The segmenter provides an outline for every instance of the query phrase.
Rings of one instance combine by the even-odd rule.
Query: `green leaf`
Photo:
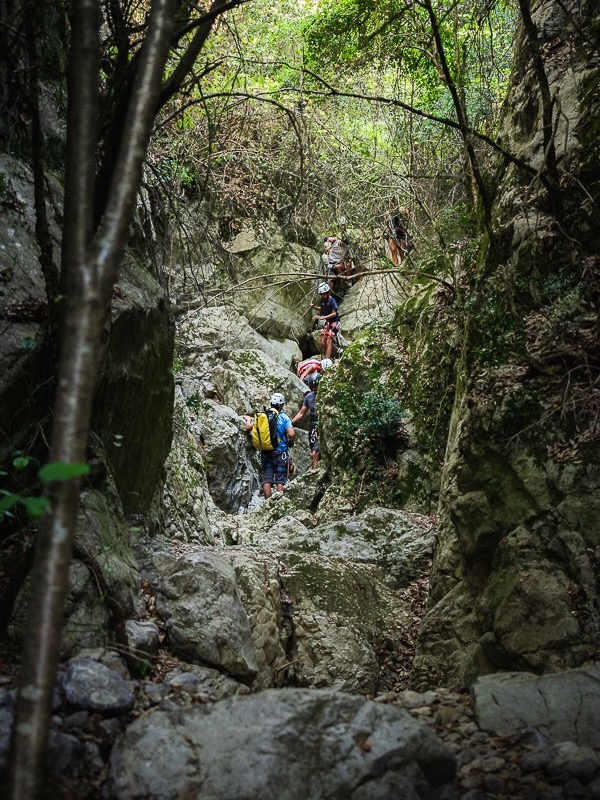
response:
[[[80,462],[76,463],[56,462],[52,462],[43,466],[38,472],[39,479],[43,482],[62,481],[88,474],[91,471],[88,465]]]
[[[21,498],[18,494],[11,493],[6,495],[0,502],[0,514],[2,514],[6,511],[11,508],[18,503]]]
[[[34,519],[38,518],[51,510],[51,505],[47,497],[28,497],[26,498],[20,498],[20,501],[26,509],[29,516]]]
[[[28,466],[32,459],[28,456],[19,456],[14,458],[12,463],[14,468],[17,470],[21,470]]]

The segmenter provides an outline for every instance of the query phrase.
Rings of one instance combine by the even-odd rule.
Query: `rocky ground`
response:
[[[519,736],[509,737],[494,736],[481,729],[477,723],[470,693],[439,689],[422,694],[408,691],[384,693],[376,697],[376,701],[400,705],[429,726],[457,756],[457,795],[465,800],[482,800],[486,798],[510,798],[514,800],[548,800],[562,798],[600,798],[600,754],[590,748],[580,748],[570,742],[552,745],[536,729],[526,729]]]
[[[451,691],[439,688],[422,693],[401,688],[379,693],[373,698],[378,703],[400,706],[429,727],[455,754],[457,765],[456,785],[451,794],[444,793],[444,800],[482,800],[486,798],[509,798],[519,800],[550,800],[562,798],[600,798],[600,751],[567,742],[551,745],[540,732],[532,728],[510,737],[492,735],[478,724],[470,691]],[[155,708],[167,711],[212,702],[218,694],[217,683],[198,678],[187,665],[173,658],[166,651],[162,651],[153,669],[147,678],[133,682],[133,705],[127,712],[116,715],[108,710],[103,713],[74,707],[67,702],[70,695],[63,682],[57,696],[52,719],[51,758],[52,769],[44,797],[50,799],[107,800],[106,781],[112,743],[119,732],[136,718]],[[10,715],[17,665],[15,653],[4,649],[2,655],[2,687],[0,691],[0,766],[6,765]]]

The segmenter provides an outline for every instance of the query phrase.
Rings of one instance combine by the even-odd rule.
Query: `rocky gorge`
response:
[[[322,463],[311,470],[306,430],[300,425],[294,452],[297,474],[283,493],[261,498],[259,462],[245,432],[243,415],[266,405],[273,390],[284,393],[288,414],[300,408],[304,390],[291,365],[316,347],[310,306],[321,267],[317,233],[289,229],[273,219],[245,219],[225,237],[214,209],[194,205],[193,276],[173,236],[172,259],[159,276],[136,245],[137,226],[112,294],[94,403],[62,639],[60,667],[52,703],[47,798],[268,798],[524,798],[600,797],[598,629],[598,450],[596,389],[585,384],[597,364],[598,232],[597,64],[578,46],[575,3],[534,4],[551,90],[560,99],[562,208],[570,235],[564,238],[551,219],[544,187],[530,181],[547,157],[540,113],[528,101],[539,53],[526,46],[513,78],[513,113],[507,117],[506,139],[523,163],[507,163],[500,172],[493,214],[477,269],[484,299],[463,330],[442,321],[448,298],[438,282],[419,317],[412,316],[421,289],[393,273],[363,276],[349,288],[340,307],[346,347],[318,388]],[[1,351],[0,408],[5,433],[2,463],[38,451],[48,422],[39,418],[50,379],[43,335],[46,288],[37,256],[34,176],[27,161],[5,152],[0,157],[0,202],[5,223],[0,248]],[[35,540],[34,522],[21,531],[8,519],[1,579],[10,613],[0,654],[0,780],[6,780],[15,689],[30,586],[21,543]],[[368,408],[402,410],[394,432],[363,441]],[[56,250],[62,234],[58,179],[51,187],[50,228]],[[581,276],[574,286],[551,292],[566,261]],[[457,358],[449,378],[435,336],[448,342]],[[426,446],[424,432],[444,439],[442,457]],[[369,401],[359,427],[348,426],[365,395]],[[524,320],[523,341],[510,328],[511,312]],[[497,305],[500,321],[490,334],[484,327]]]

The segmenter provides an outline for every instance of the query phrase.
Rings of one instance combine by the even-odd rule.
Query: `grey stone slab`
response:
[[[560,673],[538,676],[528,673],[510,672],[484,676],[477,679],[472,688],[476,717],[480,727],[500,735],[513,735],[527,728],[537,728],[551,742],[571,741],[583,746],[600,747],[600,664],[596,663]]]

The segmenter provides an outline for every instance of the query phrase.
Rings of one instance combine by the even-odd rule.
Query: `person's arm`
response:
[[[308,407],[306,405],[302,405],[300,409],[292,419],[291,421],[292,425],[294,425],[303,418],[307,411],[308,411]]]
[[[294,442],[296,433],[293,427],[288,427],[286,430],[287,440],[288,446],[292,446]]]

